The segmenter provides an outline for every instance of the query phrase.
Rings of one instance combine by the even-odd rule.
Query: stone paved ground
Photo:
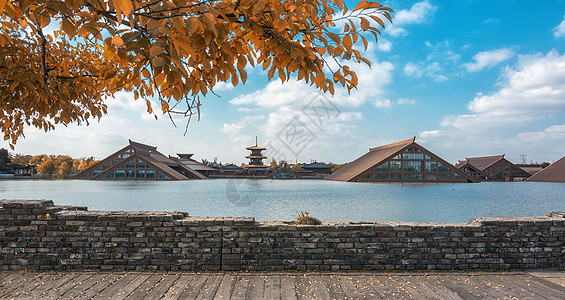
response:
[[[248,273],[244,272],[72,272],[0,272],[0,299],[67,299],[71,298],[100,299],[293,299],[487,299],[565,299],[565,271],[540,270],[529,272],[453,272],[415,273],[289,272]]]

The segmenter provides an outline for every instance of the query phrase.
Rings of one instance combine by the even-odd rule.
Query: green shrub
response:
[[[295,222],[293,223],[296,225],[321,225],[321,221],[316,218],[309,216],[309,213],[307,212],[300,212]]]

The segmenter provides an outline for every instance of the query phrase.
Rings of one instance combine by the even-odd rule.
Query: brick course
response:
[[[48,200],[0,200],[0,270],[60,270],[83,269],[114,270],[302,270],[437,270],[565,268],[565,213],[549,213],[544,217],[510,218],[480,218],[464,224],[389,222],[358,223],[328,222],[315,226],[298,226],[283,222],[256,222],[254,218],[231,218],[191,217],[185,212],[138,212],[88,211],[85,207],[57,206]]]

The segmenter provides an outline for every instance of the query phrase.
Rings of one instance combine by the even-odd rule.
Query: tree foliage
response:
[[[355,45],[362,45],[366,50],[368,42],[365,36],[371,34],[376,38],[385,20],[391,20],[391,9],[374,2],[362,1],[350,12],[342,0],[176,0],[165,1],[145,0],[69,0],[65,1],[45,0],[0,0],[0,117],[5,140],[9,140],[12,147],[28,125],[50,131],[56,124],[87,123],[106,114],[105,98],[119,91],[131,91],[135,98],[146,100],[148,112],[154,114],[150,99],[157,99],[162,113],[180,113],[189,117],[200,112],[201,103],[198,96],[212,92],[217,82],[245,83],[247,79],[246,66],[259,66],[266,70],[269,78],[278,77],[284,82],[292,76],[314,85],[324,92],[334,93],[334,82],[351,90],[358,82],[355,72],[347,65],[347,61],[370,64]],[[336,23],[344,25],[337,29]]]
[[[93,157],[74,159],[66,155],[47,155],[43,154],[34,156],[26,155],[31,158],[25,164],[38,165],[38,171],[40,174],[47,175],[50,177],[55,174],[60,178],[66,178],[73,174],[75,174],[97,163]]]
[[[50,177],[56,172],[57,168],[57,166],[54,159],[50,158],[47,158],[46,160],[42,162],[40,166],[38,168],[38,172],[41,174],[47,175]]]
[[[11,162],[9,153],[7,149],[1,148],[0,151],[0,167],[5,166]]]

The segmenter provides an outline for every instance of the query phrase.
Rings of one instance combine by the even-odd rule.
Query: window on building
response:
[[[125,170],[115,170],[115,178],[118,179],[124,179],[125,177]]]
[[[126,164],[126,168],[135,168],[135,160],[133,159],[129,161]]]
[[[157,179],[162,179],[162,180],[166,179],[170,179],[169,177],[158,171],[156,173]]]
[[[146,179],[155,179],[155,170],[147,170],[146,173]]]
[[[422,174],[404,174],[403,177],[405,181],[419,181],[423,180],[423,178]]]
[[[452,175],[450,174],[439,174],[438,176],[438,180],[441,181],[452,181]]]
[[[406,172],[421,172],[422,166],[422,161],[418,161],[407,160],[403,161],[403,171]],[[413,153],[409,153],[407,154],[411,154]]]
[[[462,175],[456,172],[454,174],[454,180],[457,181],[465,181],[465,177]]]
[[[425,164],[426,172],[428,172],[435,173],[437,170],[437,162],[435,161],[426,161]]]
[[[401,161],[390,161],[390,171],[393,172],[400,172],[401,170]]]
[[[437,166],[438,172],[451,172],[451,168],[449,168],[449,167],[445,165],[440,162],[437,162]]]
[[[376,173],[375,176],[375,181],[388,181],[389,179],[389,174],[384,174]]]
[[[424,158],[423,153],[403,153],[402,157],[404,158],[402,159],[422,159]]]
[[[367,172],[366,174],[362,175],[361,180],[364,181],[370,181],[372,180],[372,176],[371,172]]]
[[[375,170],[376,173],[388,172],[389,168],[389,165],[388,161],[376,167]]]

